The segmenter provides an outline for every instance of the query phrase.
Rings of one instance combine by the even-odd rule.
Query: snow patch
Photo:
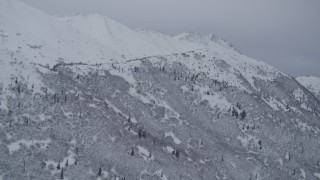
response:
[[[222,110],[226,110],[232,106],[233,105],[229,102],[227,100],[224,96],[219,93],[214,93],[206,94],[211,90],[207,87],[197,87],[201,94],[201,101],[207,100],[208,101],[211,108],[218,108]]]
[[[88,104],[89,107],[93,108],[97,108],[97,105],[95,104]]]
[[[300,175],[302,178],[306,179],[306,171],[305,173],[304,169],[300,168],[300,173],[301,171]]]
[[[138,153],[144,160],[148,162],[148,161],[153,160],[154,160],[154,156],[152,155],[150,151],[148,151],[145,147],[139,146],[135,147],[138,149]]]
[[[174,143],[178,145],[181,144],[181,140],[177,138],[173,132],[166,132],[165,135],[165,137],[171,137],[173,139]]]
[[[163,149],[166,153],[171,154],[172,154],[172,153],[174,150],[175,149],[169,146],[164,146]]]
[[[50,139],[42,140],[27,140],[23,139],[15,142],[13,142],[8,145],[7,146],[9,150],[10,154],[14,153],[14,152],[19,150],[20,148],[20,146],[24,145],[28,148],[29,148],[34,145],[38,145],[40,149],[46,149],[51,142],[51,140]]]
[[[262,97],[262,100],[270,106],[273,110],[278,111],[282,109],[284,109],[282,110],[286,109],[286,105],[285,105],[279,101],[272,97],[268,98],[270,99],[268,100]]]
[[[138,93],[136,88],[131,87],[129,90],[129,94],[139,99],[144,103],[147,104],[151,104],[150,98],[145,96],[142,96],[144,95]]]

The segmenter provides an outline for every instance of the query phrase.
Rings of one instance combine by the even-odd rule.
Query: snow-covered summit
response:
[[[222,49],[235,51],[231,44],[213,34],[203,35],[196,33],[183,33],[174,37],[159,32],[146,30],[134,30],[106,16],[94,13],[94,14],[79,15],[59,17],[61,20],[66,22],[81,32],[104,44],[114,47],[120,53],[132,58],[155,55],[166,55],[200,49],[208,49],[215,50]]]
[[[201,45],[207,48],[213,48],[217,45],[224,47],[229,49],[230,47],[232,50],[232,45],[226,41],[222,39],[217,37],[215,34],[203,35],[193,32],[186,32],[188,33],[183,33],[176,36],[175,35],[175,39],[195,43],[199,45]]]
[[[116,58],[121,61],[121,56],[115,48],[98,42],[94,40],[90,37],[80,32],[66,23],[61,21],[56,18],[16,0],[0,0],[0,24],[3,37],[2,45],[9,51],[15,52],[19,46],[19,52],[25,56],[27,61],[35,63],[54,65],[58,59],[64,59],[64,62],[87,62],[96,63],[101,62],[101,58],[109,59],[110,58]]]
[[[124,25],[114,20],[102,15],[96,14],[88,14],[86,15],[80,15],[72,16],[60,17],[60,19],[66,22],[81,32],[104,44],[114,47],[117,51],[124,55],[131,57],[140,57],[154,55],[165,55],[180,52],[187,51],[200,48],[198,46],[189,42],[185,42],[177,40],[171,36],[156,32],[143,30],[144,31],[131,29]]]
[[[109,46],[119,53],[123,55],[128,59],[145,57],[148,56],[167,55],[181,53],[195,50],[204,52],[208,57],[213,56],[223,59],[234,69],[234,73],[242,74],[251,85],[254,86],[254,79],[257,78],[267,80],[272,80],[280,72],[274,68],[260,61],[246,57],[237,51],[227,42],[219,38],[213,34],[203,35],[196,33],[183,33],[174,37],[158,32],[143,30],[134,30],[120,23],[105,16],[97,14],[88,14],[86,15],[81,15],[60,17],[59,19],[69,24],[75,29],[101,43]],[[238,79],[228,78],[226,80],[232,84],[240,87]],[[180,62],[186,63],[186,59]],[[217,73],[221,75],[222,73],[215,72]],[[193,63],[194,59],[190,62]],[[202,71],[208,71],[203,69]]]
[[[254,88],[254,79],[272,80],[282,72],[260,61],[248,57],[241,54],[235,50],[225,41],[212,34],[206,35],[202,35],[194,33],[184,33],[175,37],[152,31],[145,31],[134,30],[116,21],[104,16],[97,14],[80,15],[61,17],[54,17],[26,5],[18,1],[2,0],[1,5],[0,18],[1,22],[7,22],[3,26],[2,30],[4,34],[10,38],[5,37],[5,46],[11,52],[15,52],[19,47],[19,52],[25,56],[27,61],[44,65],[49,64],[51,67],[62,60],[66,63],[79,63],[79,62],[92,64],[101,63],[122,63],[132,59],[150,56],[166,55],[182,53],[190,51],[201,51],[206,58],[200,62],[195,58],[190,58],[190,65],[196,67],[201,64],[209,63],[212,57],[219,59],[223,59],[230,67],[228,72],[219,72],[209,67],[205,68],[199,68],[197,72],[207,73],[209,71],[214,71],[213,74],[235,86],[242,87],[237,78],[230,78],[234,74],[243,76]],[[179,63],[185,63],[186,60],[180,58]]]

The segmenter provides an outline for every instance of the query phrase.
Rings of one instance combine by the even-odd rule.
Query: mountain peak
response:
[[[182,33],[174,37],[177,39],[181,40],[185,40],[193,42],[201,41],[204,40],[203,37],[204,36],[200,34],[195,32],[185,32],[187,33]]]
[[[14,0],[0,0],[0,179],[63,179],[162,179],[258,179],[262,180],[277,179],[314,179],[320,176],[320,160],[317,156],[320,152],[320,102],[305,88],[296,81],[270,66],[240,54],[226,46],[225,42],[212,34],[184,33],[175,37],[151,31],[136,31],[100,14],[79,15],[68,17],[54,17]]]
[[[225,40],[222,39],[217,37],[215,34],[211,33],[207,35],[203,35],[198,33],[192,32],[186,32],[188,33],[183,33],[176,36],[175,37],[176,39],[186,41],[203,45],[207,47],[212,47],[218,45],[222,46],[226,48],[232,48],[233,50],[233,46]]]

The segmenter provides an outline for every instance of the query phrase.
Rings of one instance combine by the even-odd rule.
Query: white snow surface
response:
[[[221,80],[227,80],[231,84],[242,88],[242,85],[239,85],[239,81],[232,76],[234,74],[241,74],[248,82],[253,87],[255,87],[254,82],[255,78],[272,81],[276,75],[280,74],[280,72],[274,68],[260,61],[246,57],[237,51],[228,43],[224,40],[217,38],[214,34],[202,35],[194,33],[183,33],[174,37],[157,32],[144,30],[133,30],[107,17],[97,14],[89,14],[87,15],[81,15],[62,17],[56,17],[59,19],[69,24],[80,32],[92,38],[101,43],[113,48],[118,53],[127,59],[146,57],[158,55],[167,55],[174,54],[196,50],[201,52],[206,55],[212,57],[212,56],[223,59],[227,64],[231,66],[230,70],[233,74],[229,72],[220,72],[213,69],[209,70],[209,74],[213,77],[216,77]],[[183,63],[199,72],[202,65],[194,58],[181,60]],[[206,65],[209,62],[205,61]]]
[[[181,144],[181,140],[177,138],[175,134],[172,132],[166,132],[165,135],[165,137],[171,137],[172,138],[174,143],[178,145]]]
[[[299,83],[305,87],[311,92],[315,94],[316,96],[320,97],[320,77],[308,76],[300,76],[302,77],[297,77],[296,79]]]
[[[8,36],[7,38],[6,47],[13,52],[17,50],[17,46],[22,44],[25,46],[21,47],[21,52],[25,55],[27,59],[32,60],[32,62],[46,65],[47,64],[51,65],[56,63],[59,57],[64,59],[65,62],[79,62],[79,61],[92,63],[101,62],[100,58],[103,57],[103,54],[107,54],[109,58],[114,58],[121,59],[120,55],[110,48],[101,44],[89,37],[81,33],[76,29],[61,21],[21,2],[16,0],[2,0],[0,3],[0,17],[2,31]],[[46,54],[42,54],[46,58],[36,58],[33,56],[40,56],[40,50]],[[30,48],[35,50],[30,52]],[[21,35],[16,35],[17,32]],[[32,47],[33,46],[39,46],[37,47]]]
[[[14,152],[19,150],[21,145],[25,145],[28,149],[29,148],[33,145],[34,145],[38,144],[41,150],[42,149],[46,149],[51,142],[51,140],[50,139],[42,140],[27,140],[24,139],[14,142],[11,143],[7,146],[10,153],[10,154],[14,153]]]
[[[25,4],[17,0],[0,0],[0,88],[7,89],[13,79],[17,78],[17,74],[22,77],[22,81],[34,84],[35,92],[41,92],[42,83],[36,71],[43,72],[47,71],[51,73],[48,69],[59,63],[86,63],[92,65],[101,64],[101,72],[103,72],[102,68],[107,69],[111,74],[121,76],[131,84],[136,83],[130,69],[141,64],[134,59],[148,57],[150,61],[160,61],[154,56],[161,55],[169,58],[170,62],[182,63],[196,74],[205,73],[208,77],[222,81],[226,81],[229,85],[238,87],[243,90],[248,90],[243,82],[247,82],[250,86],[258,90],[255,86],[255,79],[273,81],[282,72],[260,61],[245,56],[240,53],[224,40],[218,38],[212,34],[206,36],[193,33],[184,33],[174,37],[157,32],[142,30],[133,30],[107,17],[97,14],[80,15],[60,17],[49,15]],[[217,94],[209,96],[203,95],[203,100],[208,100],[213,107],[216,101],[223,109],[229,105],[225,98]],[[188,57],[178,56],[174,59],[172,55],[192,51],[196,53]],[[6,97],[0,97],[0,109],[6,109]],[[16,65],[12,65],[13,61],[17,65],[21,62],[20,69]],[[243,77],[244,81],[239,78]]]
[[[138,149],[138,152],[139,156],[140,156],[146,161],[154,160],[154,156],[152,155],[150,151],[149,151],[144,147],[138,145],[136,148]]]
[[[266,100],[268,99],[262,98],[270,107],[276,111],[280,110],[282,109],[283,111],[286,107],[287,106],[276,99],[272,97],[269,98],[271,99]]]
[[[169,54],[186,51],[194,49],[199,48],[198,46],[192,43],[178,40],[170,36],[157,32],[142,30],[133,30],[120,23],[117,22],[105,16],[97,14],[89,14],[85,15],[81,15],[62,17],[57,17],[66,22],[81,32],[96,40],[105,45],[110,46],[116,49],[118,53],[130,58],[135,58],[154,55],[162,55]]]

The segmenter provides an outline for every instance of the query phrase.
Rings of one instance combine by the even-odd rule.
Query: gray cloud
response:
[[[266,0],[262,1],[252,0],[144,0],[33,0],[22,0],[28,3],[51,14],[61,14],[90,13],[95,12],[104,14],[132,28],[140,28],[156,30],[173,35],[188,31],[198,32],[203,34],[214,33],[223,38],[229,41],[245,54],[249,56],[266,62],[293,76],[304,75],[315,75],[320,76],[320,34],[320,0]]]

